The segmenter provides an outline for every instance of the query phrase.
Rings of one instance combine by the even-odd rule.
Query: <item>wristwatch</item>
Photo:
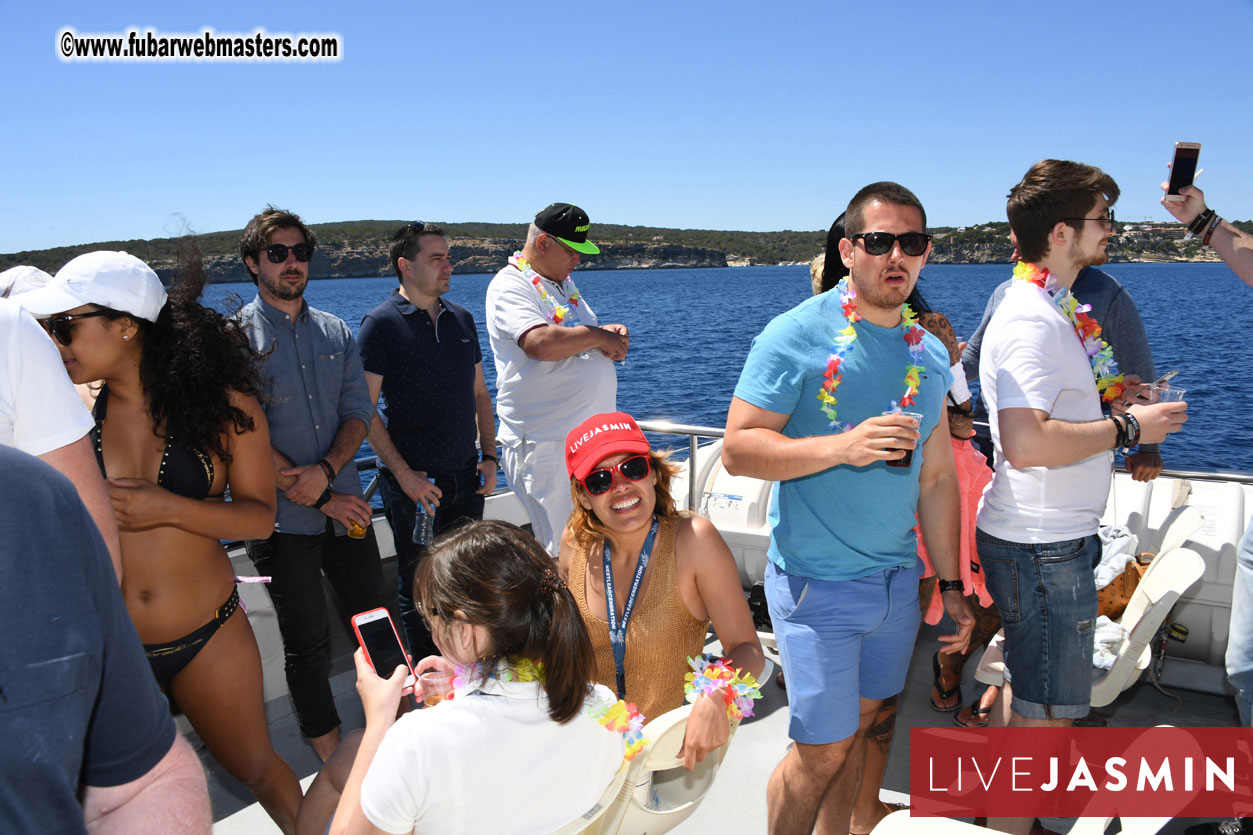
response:
[[[491,454],[485,453],[481,455],[480,462],[489,461],[497,464],[499,463],[497,457]]]
[[[938,585],[939,591],[942,593],[950,591],[956,591],[960,592],[964,590],[964,586],[962,580],[939,580]]]

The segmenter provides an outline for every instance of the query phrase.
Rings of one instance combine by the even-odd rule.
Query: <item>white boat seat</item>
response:
[[[1150,563],[1118,623],[1123,627],[1127,634],[1119,649],[1115,663],[1111,669],[1094,679],[1091,701],[1092,708],[1106,706],[1138,679],[1151,661],[1150,642],[1180,596],[1200,578],[1206,568],[1203,560],[1194,550],[1176,548],[1159,555]],[[1004,684],[1003,629],[988,646],[975,674],[976,682],[998,686]]]
[[[585,835],[657,835],[671,830],[693,814],[710,788],[738,727],[738,722],[732,723],[730,736],[719,749],[709,752],[704,761],[688,772],[683,766],[683,760],[677,756],[682,744],[691,705],[684,705],[646,723],[643,734],[648,743],[636,758],[619,796],[593,828],[584,831]]]
[[[624,761],[612,778],[596,805],[587,813],[569,824],[555,831],[552,835],[596,835],[601,832],[601,822],[609,811],[629,798],[629,792],[624,791],[624,787],[627,783],[628,777],[639,770],[635,763],[640,759],[638,754],[636,759],[630,762]]]

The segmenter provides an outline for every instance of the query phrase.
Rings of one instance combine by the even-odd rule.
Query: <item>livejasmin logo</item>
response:
[[[1190,817],[1248,816],[1253,810],[1253,730],[1246,728],[1026,728],[966,729],[914,728],[910,734],[910,776],[911,814],[925,816],[1079,817],[1112,815]]]
[[[616,422],[608,422],[592,427],[573,442],[569,447],[569,452],[572,456],[580,449],[582,445],[602,433],[610,431],[640,431],[634,423],[623,421]]]

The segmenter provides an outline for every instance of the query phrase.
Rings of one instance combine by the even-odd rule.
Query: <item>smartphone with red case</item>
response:
[[[359,642],[365,653],[367,661],[379,676],[389,678],[397,666],[405,666],[408,671],[404,684],[406,691],[413,690],[416,678],[390,614],[386,608],[377,608],[353,616],[351,621]]]

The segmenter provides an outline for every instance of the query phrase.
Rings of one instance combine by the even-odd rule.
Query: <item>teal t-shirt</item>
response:
[[[856,579],[893,566],[912,566],[917,557],[916,516],[923,442],[919,443],[910,468],[894,468],[880,462],[861,467],[841,465],[805,477],[778,482],[773,489],[769,516],[771,536],[768,558],[790,574],[824,580]],[[833,433],[817,399],[836,334],[847,325],[837,292],[831,291],[809,299],[772,320],[753,343],[734,395],[754,406],[790,416],[782,434],[795,439]],[[842,381],[836,393],[839,422],[855,425],[890,408],[905,392],[905,368],[910,357],[902,328],[882,328],[863,320],[856,323],[857,340],[845,356],[841,368]],[[941,431],[947,432],[945,397],[952,380],[947,351],[940,341],[928,333],[924,335],[920,389],[914,405],[905,409],[924,414],[920,434],[924,442],[942,420]]]

